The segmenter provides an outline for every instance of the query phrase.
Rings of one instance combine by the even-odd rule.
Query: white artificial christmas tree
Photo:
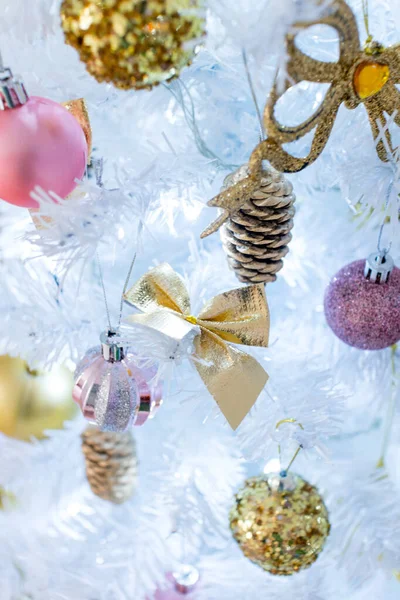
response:
[[[350,348],[333,335],[324,318],[324,293],[331,277],[344,265],[373,253],[384,220],[383,240],[395,262],[400,259],[398,211],[399,178],[396,152],[388,163],[380,162],[364,106],[352,111],[341,107],[326,149],[312,166],[288,177],[297,193],[292,242],[277,281],[266,285],[271,321],[269,348],[245,348],[264,368],[270,378],[250,413],[234,433],[199,376],[191,358],[191,340],[172,352],[170,341],[150,331],[124,325],[123,331],[136,352],[156,366],[163,383],[163,404],[152,420],[133,430],[138,452],[138,483],[134,496],[121,506],[108,503],[93,494],[86,479],[80,436],[88,424],[81,415],[41,441],[24,442],[1,434],[0,479],[4,502],[0,517],[0,600],[147,600],[173,598],[168,575],[183,564],[195,566],[201,579],[188,597],[197,600],[254,600],[259,598],[317,600],[394,600],[400,596],[400,497],[398,381],[399,355],[396,347],[372,352]],[[37,230],[28,211],[0,201],[1,296],[0,353],[24,358],[32,369],[77,364],[108,326],[102,282],[103,278],[111,324],[118,323],[122,290],[135,252],[131,284],[156,265],[167,261],[185,280],[195,316],[213,296],[241,286],[229,268],[219,234],[200,240],[200,234],[218,215],[206,202],[219,193],[225,176],[246,163],[259,140],[259,121],[247,78],[250,74],[261,110],[265,104],[278,68],[285,74],[285,34],[295,21],[317,19],[330,1],[298,0],[209,0],[206,9],[206,38],[193,63],[178,78],[147,91],[121,90],[91,78],[74,49],[66,45],[60,23],[60,0],[0,0],[0,47],[4,63],[22,76],[29,94],[59,101],[85,97],[93,131],[93,165],[103,162],[101,186],[91,170],[69,198],[54,205],[50,190],[34,190],[42,213],[52,218],[52,226]],[[272,576],[248,560],[232,538],[228,519],[235,495],[247,477],[285,469],[300,446],[293,471],[317,487],[328,507],[331,532],[319,559],[308,569],[288,577]],[[393,0],[369,0],[369,26],[375,38],[386,45],[400,43],[400,5]],[[328,85],[302,84],[292,89],[279,111],[292,125],[302,122],[322,101]],[[333,28],[316,27],[301,34],[301,47],[317,59],[337,61],[339,40]],[[358,21],[361,41],[366,37],[361,0],[350,0]],[[306,155],[311,139],[309,135],[296,144],[296,156]],[[125,305],[123,319],[134,311]],[[243,49],[247,55],[248,74],[243,62]]]

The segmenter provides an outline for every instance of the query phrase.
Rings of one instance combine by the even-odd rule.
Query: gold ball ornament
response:
[[[60,429],[66,420],[70,420],[76,414],[77,408],[72,400],[73,374],[67,367],[57,367],[50,372],[44,372],[32,371],[22,359],[5,356],[0,356],[0,431],[9,436],[23,440],[28,440],[32,437],[40,439],[45,437],[45,430]]]
[[[178,76],[182,68],[189,65],[197,48],[197,42],[204,33],[204,22],[200,11],[202,0],[63,0],[61,8],[61,21],[67,43],[77,49],[81,59],[86,65],[88,72],[100,82],[110,82],[120,89],[147,89]]]
[[[328,512],[321,496],[316,488],[298,476],[289,474],[284,478],[277,473],[248,479],[236,496],[236,503],[230,513],[230,525],[234,537],[246,557],[273,575],[291,575],[310,566],[315,562],[323,548],[330,531]]]

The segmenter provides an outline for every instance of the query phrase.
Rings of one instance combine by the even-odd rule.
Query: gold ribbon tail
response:
[[[202,334],[195,338],[195,355],[202,360],[194,363],[198,372],[210,393],[217,403],[220,409],[232,428],[236,430],[254,405],[268,380],[268,375],[256,359],[234,347],[228,345],[215,334],[202,330]]]

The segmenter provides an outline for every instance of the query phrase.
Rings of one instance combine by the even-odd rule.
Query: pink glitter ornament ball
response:
[[[383,278],[375,279],[377,271],[370,277],[368,271],[365,260],[358,260],[344,267],[333,277],[326,291],[324,306],[327,323],[340,340],[351,346],[365,350],[377,350],[389,347],[400,340],[400,269],[393,266],[387,281]]]
[[[152,600],[182,600],[184,596],[188,599],[192,597],[192,593],[196,588],[199,582],[200,577],[199,572],[196,568],[191,565],[181,564],[175,572],[167,574],[168,584],[166,590],[157,590]]]
[[[35,186],[40,186],[46,191],[53,191],[62,198],[67,197],[76,186],[75,179],[81,179],[86,169],[88,150],[86,139],[82,128],[74,116],[64,107],[51,100],[32,96],[21,106],[0,110],[0,198],[12,204],[27,208],[38,208],[38,203],[29,196]]]
[[[118,342],[115,332],[104,332],[101,337],[101,348],[96,347],[89,350],[77,367],[75,374],[75,383],[73,391],[73,399],[80,407],[85,418],[90,422],[95,424],[104,431],[122,432],[127,430],[134,425],[139,426],[144,424],[154,413],[161,404],[162,392],[160,384],[151,388],[149,383],[156,373],[151,369],[138,369],[136,358],[133,354],[126,352],[122,344]]]

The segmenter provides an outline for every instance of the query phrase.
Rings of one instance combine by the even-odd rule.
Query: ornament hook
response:
[[[387,283],[390,275],[394,268],[394,262],[386,249],[385,251],[371,254],[366,261],[364,272],[365,278],[374,283],[378,284]]]

